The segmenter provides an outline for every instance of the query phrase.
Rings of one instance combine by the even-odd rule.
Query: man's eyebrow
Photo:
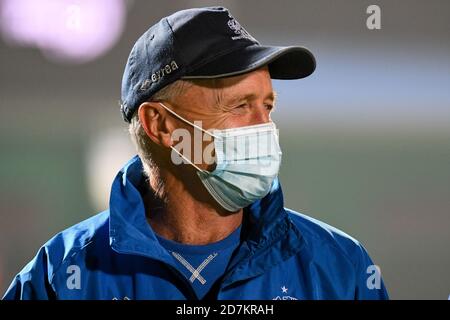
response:
[[[269,96],[268,98],[274,101],[276,101],[278,95],[276,91],[272,91]]]
[[[257,94],[253,93],[249,93],[247,94],[235,96],[226,101],[227,104],[231,104],[236,103],[240,101],[247,100],[253,100],[257,98],[258,96]],[[275,91],[272,91],[266,95],[264,99],[265,100],[269,99],[275,101],[277,94]]]

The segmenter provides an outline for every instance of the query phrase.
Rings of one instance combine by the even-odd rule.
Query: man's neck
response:
[[[183,185],[174,179],[167,179],[165,183],[165,189],[171,192],[166,192],[164,205],[161,201],[156,200],[152,197],[148,197],[144,200],[146,210],[147,220],[155,233],[164,238],[185,244],[196,245],[203,245],[219,241],[227,237],[241,225],[243,217],[243,209],[233,213],[224,213],[222,209],[208,203],[203,202],[193,198],[191,194]]]

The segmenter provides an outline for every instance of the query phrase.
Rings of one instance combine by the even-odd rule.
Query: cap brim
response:
[[[255,70],[267,64],[272,79],[300,79],[309,76],[315,70],[316,64],[314,56],[307,48],[295,46],[286,47],[268,46],[252,45],[234,51],[219,57],[192,71],[181,78],[185,79],[208,78],[218,78],[238,75]]]

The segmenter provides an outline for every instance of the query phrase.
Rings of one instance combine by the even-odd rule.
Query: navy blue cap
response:
[[[162,19],[145,32],[136,42],[130,53],[125,69],[122,81],[121,100],[121,111],[125,121],[130,122],[133,115],[139,106],[162,88],[179,79],[218,78],[242,74],[259,68],[267,64],[272,79],[300,79],[308,76],[315,70],[315,58],[308,49],[298,46],[281,47],[277,46],[263,46],[254,38],[234,19],[226,8],[220,7],[206,7],[179,11]]]

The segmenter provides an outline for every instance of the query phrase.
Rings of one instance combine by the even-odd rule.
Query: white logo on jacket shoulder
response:
[[[287,294],[289,290],[286,286],[283,285],[280,289],[281,289],[282,294],[281,296],[279,295],[273,298],[272,300],[299,300],[298,298],[288,295]]]
[[[116,297],[111,298],[113,299],[111,300],[132,300],[126,296],[121,299]]]

